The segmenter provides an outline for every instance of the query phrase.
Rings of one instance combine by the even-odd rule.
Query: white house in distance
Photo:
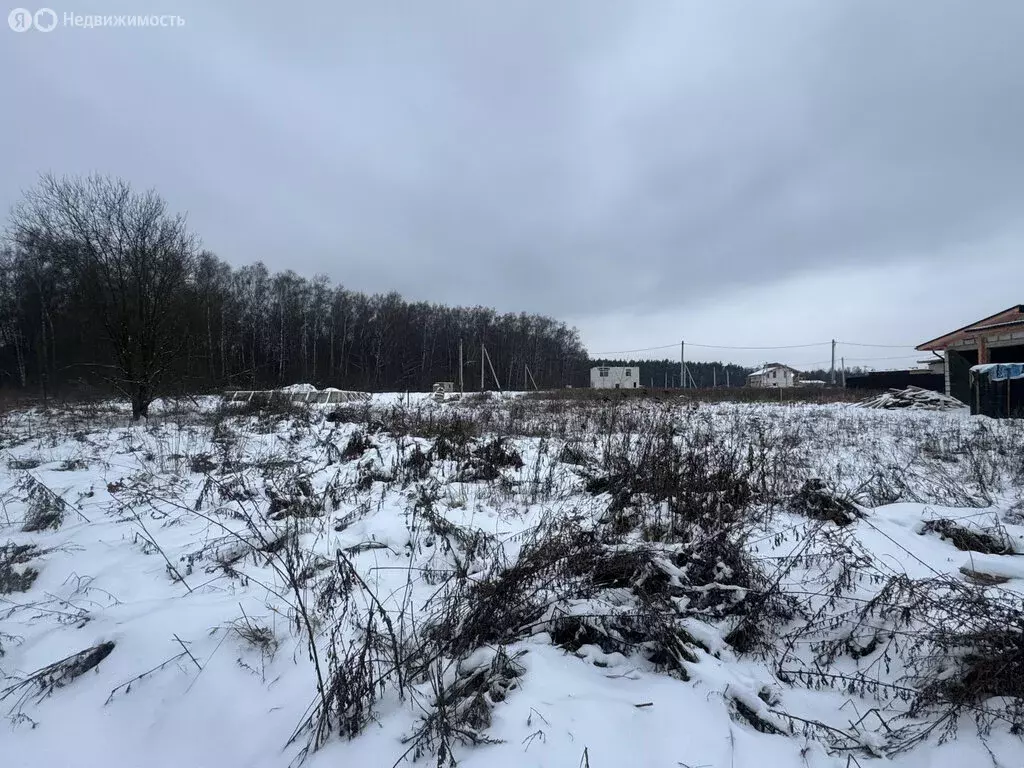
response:
[[[787,388],[797,386],[798,370],[779,363],[771,363],[747,376],[747,386],[759,388]]]
[[[591,388],[628,389],[639,388],[640,367],[614,367],[603,366],[591,368],[590,372]]]

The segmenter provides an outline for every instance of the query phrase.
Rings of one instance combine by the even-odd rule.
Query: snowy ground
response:
[[[317,407],[274,414],[223,410],[215,402],[164,405],[146,425],[131,425],[123,408],[108,405],[0,414],[0,752],[0,766],[333,766],[391,766],[403,760],[469,766],[849,767],[884,760],[905,768],[1024,765],[1015,674],[1024,673],[1024,521],[1024,425],[950,413],[868,411],[847,406],[685,405],[634,400],[613,403],[509,398],[438,403],[425,396],[384,395],[368,406]],[[978,683],[976,659],[995,646],[1006,660],[1002,681]]]

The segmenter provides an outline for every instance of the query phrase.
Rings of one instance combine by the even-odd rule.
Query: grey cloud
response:
[[[603,310],[594,297],[613,297],[618,310],[666,308],[807,272],[918,259],[953,270],[940,254],[999,235],[1024,238],[1019,210],[1024,202],[1022,5],[1016,2],[705,2],[414,2],[282,4],[165,1],[145,4],[154,13],[180,13],[188,24],[177,30],[57,30],[48,36],[5,34],[0,41],[0,66],[13,74],[0,138],[8,153],[0,183],[0,206],[12,203],[39,171],[108,171],[161,190],[176,207],[187,209],[208,246],[233,264],[263,259],[271,268],[325,273],[351,287],[373,291],[399,290],[411,297],[586,318]],[[89,13],[143,13],[145,5],[96,2]]]

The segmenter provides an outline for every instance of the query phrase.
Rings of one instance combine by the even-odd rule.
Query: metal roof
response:
[[[919,351],[941,351],[960,342],[971,339],[988,331],[1020,327],[1024,330],[1024,304],[1019,304],[924,343],[915,348]]]

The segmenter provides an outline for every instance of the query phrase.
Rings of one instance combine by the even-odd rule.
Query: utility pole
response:
[[[680,380],[682,388],[686,388],[685,369],[685,341],[681,341],[680,373]]]
[[[485,377],[484,358],[486,353],[484,344],[481,342],[480,370],[480,391],[483,392],[485,384]]]
[[[713,377],[713,389],[717,387],[717,365],[714,365],[712,369]]]
[[[665,376],[664,389],[668,389],[669,385],[668,378],[668,372],[667,368],[665,372]]]
[[[538,390],[537,384],[531,370],[529,369],[528,365],[525,365],[525,372],[529,379],[532,384],[534,391]],[[524,378],[524,390],[526,383]]]
[[[846,386],[846,383],[845,356],[841,360],[841,376],[842,376],[841,380],[844,390]]]
[[[487,359],[487,366],[490,370],[490,374],[495,378],[495,385],[500,393],[502,390],[502,383],[498,379],[498,375],[495,371],[495,366],[494,362],[490,361],[490,355],[488,354],[486,349],[484,349],[483,354]],[[483,362],[481,359],[480,363],[480,367],[483,368]]]
[[[836,368],[835,364],[836,342],[834,338],[831,342],[831,383],[833,386],[836,382]]]
[[[729,369],[727,368],[725,369],[726,381],[726,387],[730,387],[729,373]]]
[[[463,342],[460,337],[458,350],[459,368],[459,389],[460,393],[464,393],[464,379],[463,372],[464,374],[463,353]]]

